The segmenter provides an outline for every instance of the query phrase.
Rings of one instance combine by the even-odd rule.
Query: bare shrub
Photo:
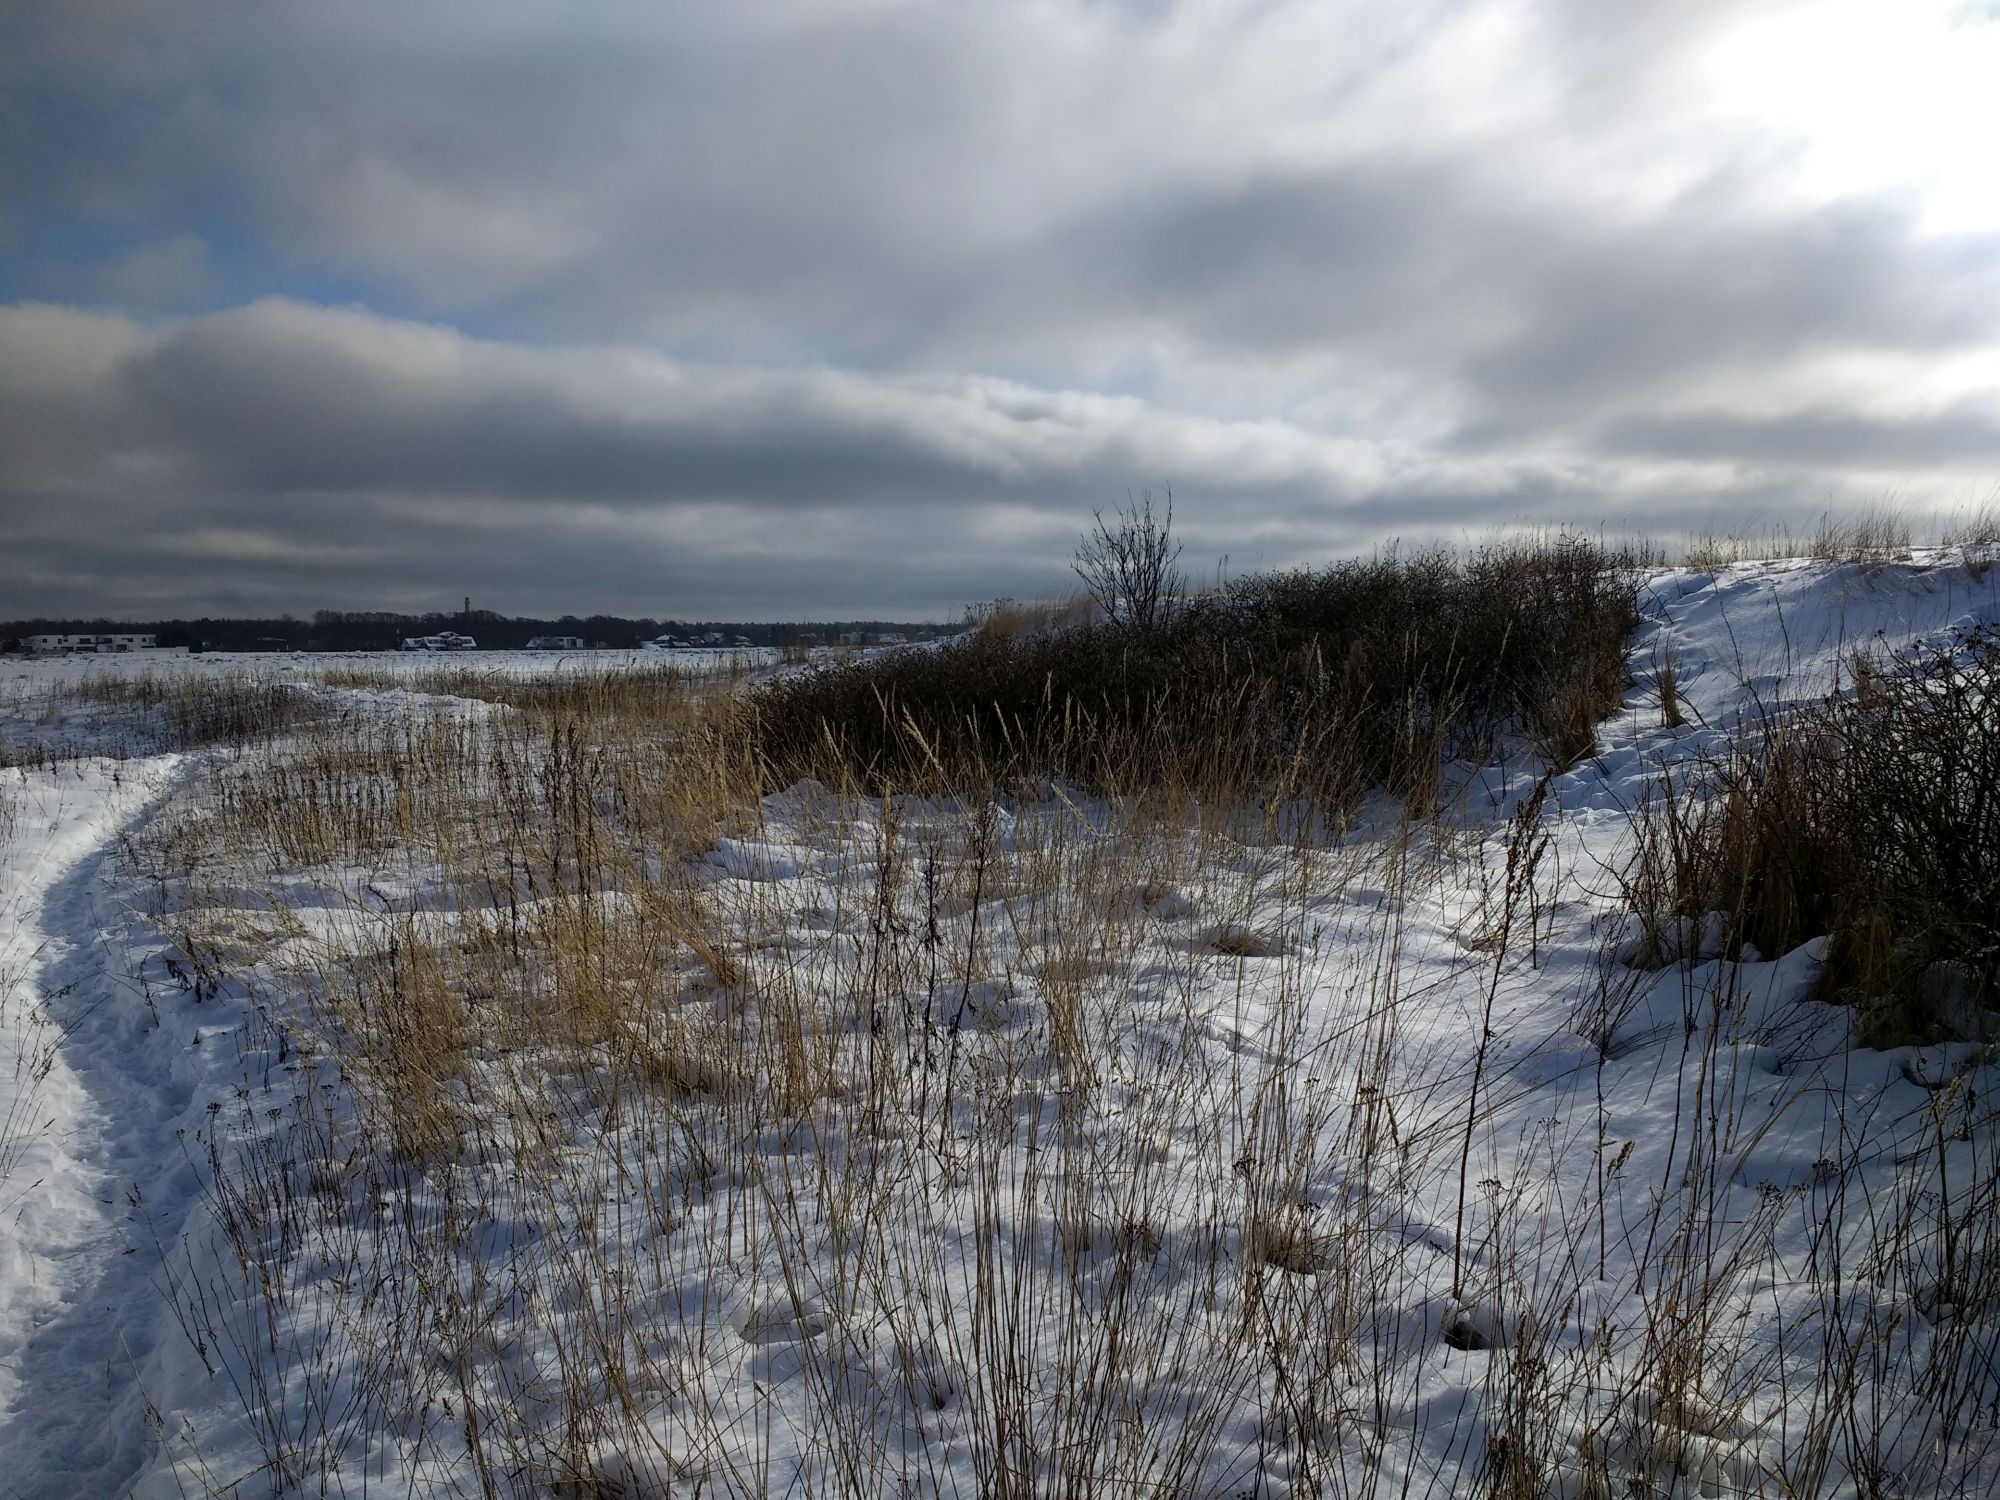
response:
[[[1097,511],[1093,529],[1080,540],[1073,569],[1111,627],[1124,633],[1145,636],[1169,624],[1185,590],[1185,579],[1176,566],[1183,546],[1172,538],[1172,499],[1169,491],[1162,512],[1156,516],[1150,492],[1119,510],[1111,522]]]

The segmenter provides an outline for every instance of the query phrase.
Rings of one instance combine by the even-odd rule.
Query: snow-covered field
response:
[[[0,702],[36,697],[49,688],[104,677],[154,676],[165,680],[231,678],[315,681],[327,674],[357,673],[399,680],[418,680],[444,673],[468,673],[506,678],[542,677],[667,668],[703,675],[764,669],[776,662],[779,653],[769,647],[736,649],[614,650],[564,653],[547,651],[389,652],[142,653],[128,656],[86,654],[42,657],[10,657],[0,661]]]
[[[1688,963],[1628,968],[1639,925],[1617,896],[1635,812],[1672,769],[1726,752],[1739,719],[1834,690],[1851,657],[2000,623],[2000,572],[1941,553],[1887,566],[1756,563],[1647,581],[1627,704],[1601,727],[1598,754],[1555,776],[1527,755],[1464,770],[1458,827],[1411,826],[1385,803],[1336,844],[1303,844],[1273,818],[1054,797],[998,804],[846,798],[806,783],[734,808],[657,727],[627,740],[539,737],[511,712],[326,679],[327,659],[190,657],[141,671],[289,676],[330,713],[274,741],[153,753],[140,709],[58,691],[110,661],[0,668],[1,745],[42,747],[0,787],[0,1492],[35,1497],[132,1494],[1953,1495],[2000,1492],[2000,1074],[1979,1017],[1958,1041],[1864,1050],[1847,1010],[1811,998],[1821,945],[1735,962],[1692,939]],[[354,660],[371,671],[563,671],[551,656]],[[1687,722],[1665,726],[1650,683],[1671,659]]]
[[[442,670],[466,669],[522,676],[667,665],[694,671],[725,670],[731,666],[768,664],[778,654],[769,647],[604,650],[578,651],[358,652],[144,652],[128,655],[85,654],[11,658],[5,675],[33,680],[62,680],[103,672],[128,675],[137,672],[224,674],[247,672],[310,672],[330,666],[366,667],[400,675],[418,676]]]

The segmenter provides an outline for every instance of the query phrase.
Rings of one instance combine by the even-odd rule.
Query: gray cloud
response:
[[[1815,510],[1843,494],[1957,497],[1990,466],[2000,344],[2000,238],[1932,224],[1923,173],[1831,194],[1803,186],[1811,139],[1713,90],[1713,52],[1747,16],[1729,0],[1418,0],[1414,3],[807,0],[781,8],[632,1],[560,13],[527,0],[220,9],[207,0],[74,0],[0,15],[0,198],[0,235],[20,292],[83,304],[0,309],[0,593],[45,608],[156,599],[150,556],[215,597],[361,605],[492,586],[553,607],[671,608],[651,594],[705,590],[716,613],[851,609],[1059,586],[1078,522],[1133,488],[1173,483],[1196,551],[1284,563],[1385,537],[1536,517],[1674,529],[1733,503]],[[1774,0],[1755,20],[1813,14]]]
[[[1708,230],[1661,235],[1658,226],[1640,226],[1562,246],[1531,285],[1516,287],[1510,302],[1522,320],[1519,332],[1470,362],[1486,410],[1539,420],[1581,415],[1610,396],[1675,395],[1708,373],[1749,368],[1777,371],[1801,356],[1851,353],[1949,352],[1986,347],[2000,330],[2000,239],[1979,235],[1927,240],[1916,235],[1909,208],[1895,203],[1859,203],[1764,223],[1722,217]]]
[[[1604,435],[1608,444],[1629,453],[1747,463],[1793,469],[1855,470],[1891,474],[1911,467],[1963,469],[1972,478],[2000,473],[2000,403],[1966,403],[1901,417],[1859,416],[1851,411],[1806,409],[1765,416],[1719,411],[1622,420]]]
[[[1924,247],[1907,216],[1867,209],[1789,216],[1769,203],[1790,167],[1782,142],[1738,134],[1722,149],[1690,116],[1690,62],[1733,8],[1717,4],[1581,5],[1572,1],[1389,6],[817,4],[772,11],[681,5],[610,6],[554,27],[535,5],[266,8],[215,27],[207,5],[169,0],[111,23],[90,0],[26,25],[21,52],[115,120],[146,107],[157,128],[78,150],[44,141],[72,195],[140,204],[229,185],[271,243],[300,264],[385,277],[445,317],[498,306],[560,337],[653,339],[701,352],[951,369],[1025,362],[1066,383],[1130,346],[1158,340],[1183,353],[1296,358],[1353,341],[1419,352],[1470,321],[1474,356],[1511,376],[1586,348],[1608,310],[1693,317],[1678,363],[1774,292],[1779,303],[1742,330],[1833,317],[1858,331],[1933,336],[1938,264],[1991,303],[1993,248]],[[1693,173],[1689,187],[1643,205],[1619,202],[1620,174]]]
[[[972,379],[896,378],[699,364],[627,349],[541,349],[372,315],[274,301],[149,328],[119,316],[50,308],[0,309],[0,370],[35,373],[0,383],[0,489],[8,498],[11,547],[0,572],[17,611],[64,609],[80,593],[116,596],[121,609],[403,604],[469,588],[506,593],[512,608],[787,614],[953,609],[986,594],[1063,588],[1067,556],[1089,511],[1143,485],[1173,484],[1194,557],[1283,565],[1404,535],[1448,534],[1527,519],[1667,525],[1689,491],[1675,464],[1453,455],[1266,420],[1224,420],[1115,397]],[[1636,431],[1622,435],[1626,448],[1702,448]]]

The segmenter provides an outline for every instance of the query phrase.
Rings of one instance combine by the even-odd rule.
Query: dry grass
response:
[[[1811,560],[1824,563],[1849,562],[1876,563],[1908,560],[1911,552],[1912,523],[1906,507],[1886,502],[1839,518],[1827,512],[1809,539],[1806,554]]]
[[[1680,699],[1678,662],[1672,651],[1656,654],[1653,675],[1653,682],[1662,728],[1679,728],[1686,722]]]
[[[1854,657],[1851,694],[1765,719],[1746,729],[1729,758],[1664,784],[1643,812],[1628,900],[1647,922],[1641,964],[1688,957],[1703,925],[1722,924],[1705,947],[1731,955],[1748,945],[1773,956],[1821,935],[1830,940],[1821,979],[1824,994],[1857,1004],[1864,1038],[1881,1045],[1953,1035],[2000,991],[2000,718],[2000,644],[1976,629],[1940,646],[1885,659]]]
[[[339,1067],[354,1113],[301,1118],[285,1131],[282,1162],[238,1164],[217,1180],[214,1203],[249,1286],[293,1286],[269,1257],[274,1215],[288,1241],[340,1248],[325,1276],[359,1289],[384,1265],[411,1266],[414,1286],[481,1285],[506,1308],[549,1310],[571,1408],[553,1431],[531,1418],[531,1392],[492,1373],[514,1313],[492,1322],[421,1299],[364,1350],[359,1398],[305,1447],[273,1431],[271,1461],[298,1483],[314,1482],[357,1435],[452,1404],[473,1472],[584,1484],[604,1445],[684,1479],[704,1451],[703,1484],[730,1493],[766,1493],[789,1456],[740,1437],[739,1397],[708,1373],[776,1347],[827,1387],[804,1440],[810,1487],[860,1492],[921,1480],[920,1435],[944,1412],[966,1425],[991,1493],[1089,1495],[1121,1482],[1202,1493],[1230,1483],[1215,1462],[1234,1414],[1261,1401],[1272,1358],[1303,1358],[1351,1318],[1352,1287],[1272,1286],[1319,1270],[1324,1236],[1279,1208],[1325,1170],[1329,1106],[1215,1078],[1181,1032],[1216,964],[1269,953],[1315,984],[1297,943],[1189,952],[1139,1016],[1114,982],[1153,918],[1122,892],[1269,878],[1270,862],[1149,806],[1093,829],[1058,805],[1011,826],[1005,849],[980,809],[815,798],[824,846],[851,872],[832,897],[848,915],[806,946],[776,882],[703,883],[678,861],[651,860],[671,781],[663,764],[631,758],[623,725],[597,718],[583,735],[527,714],[497,723],[424,716],[384,738],[353,726],[309,740],[257,771],[220,769],[203,804],[156,836],[178,862],[200,846],[259,849],[275,869],[315,871],[332,888],[409,890],[382,911],[357,898],[338,940],[279,943],[314,1007],[297,1046]],[[572,1154],[577,1141],[615,1142],[635,1193],[622,1226],[603,1218]],[[1301,901],[1341,879],[1342,865],[1305,849],[1277,856]],[[728,705],[687,703],[676,739],[712,750],[732,732]],[[740,819],[749,787],[701,781],[709,834]],[[893,1353],[871,1369],[860,1410],[836,1394],[860,1345]],[[1156,1425],[1133,1426],[1133,1413],[1198,1377],[1198,1396]],[[645,1440],[658,1391],[682,1414],[671,1452]],[[409,1226],[402,1215],[451,1179],[475,1195]],[[203,1337],[266,1367],[252,1329],[218,1322]],[[495,1225],[564,1225],[528,1259]],[[941,1237],[971,1232],[971,1261],[938,1258]]]
[[[1962,546],[1973,559],[1992,546],[1996,525],[1992,506],[1955,515],[1921,512],[1892,500],[1879,504],[1823,514],[1811,529],[1800,533],[1781,523],[1727,533],[1705,532],[1691,537],[1682,549],[1681,564],[1697,572],[1713,572],[1735,564],[1803,559],[1825,564],[1852,563],[1875,565],[1909,560],[1917,546]]]
[[[363,666],[332,667],[315,674],[319,682],[334,688],[407,692],[432,697],[449,697],[496,704],[542,714],[622,718],[675,717],[683,695],[736,687],[749,673],[741,665],[726,660],[692,667],[676,661],[641,662],[532,675],[470,665],[401,670]]]
[[[2000,500],[1990,500],[1981,505],[1969,508],[1954,516],[1945,530],[1944,537],[1946,544],[1968,547],[1990,548],[2000,544]]]
[[[1954,517],[1943,533],[1945,543],[1962,549],[1969,567],[1976,577],[1982,577],[2000,558],[2000,500],[1992,500],[1981,506],[1970,508]]]
[[[1243,787],[1262,798],[1278,787],[1336,815],[1378,785],[1424,801],[1442,757],[1485,754],[1504,733],[1524,734],[1555,764],[1568,765],[1594,748],[1596,723],[1619,702],[1625,682],[1624,636],[1636,620],[1634,559],[1574,536],[1492,545],[1462,556],[1443,549],[1238,580],[1224,593],[1183,599],[1164,622],[1148,630],[1084,628],[982,631],[956,649],[904,654],[781,679],[758,689],[754,701],[758,748],[780,781],[804,777],[880,790],[964,791],[983,784],[1015,791],[1055,778],[1114,795],[1179,782],[1198,800],[1216,804]]]
[[[975,634],[983,641],[1011,645],[1027,638],[1052,632],[1074,631],[1088,626],[1094,618],[1095,606],[1087,596],[1080,595],[1062,599],[1023,601],[1008,599],[996,600],[972,612]]]
[[[1571,972],[1596,1085],[1536,1101],[1501,1013],[1541,981],[1562,896],[1546,777],[1506,829],[1504,858],[1431,824],[1448,736],[1403,726],[1404,819],[1343,842],[1378,749],[1328,729],[1269,750],[1241,732],[1243,701],[1197,697],[1167,735],[1070,706],[1044,724],[1043,765],[1092,766],[1100,795],[1027,774],[1005,739],[948,741],[913,713],[895,731],[904,783],[884,788],[826,720],[807,786],[742,693],[665,673],[522,683],[451,673],[426,682],[453,700],[311,719],[209,766],[138,850],[197,984],[268,994],[297,1092],[229,1103],[205,1165],[220,1265],[192,1240],[165,1250],[164,1285],[261,1446],[274,1493],[641,1494],[907,1494],[1098,1495],[1824,1493],[1900,1465],[1910,1493],[1952,1495],[1994,1448],[1984,1349],[2000,1299],[2000,1166],[1990,1114],[1966,1087],[1940,1087],[1921,1154],[1886,1178],[1866,1133],[1828,1137],[1824,1176],[1764,1192],[1744,1177],[1763,1128],[1734,1069],[1764,1045],[1734,966]],[[1816,861],[1766,826],[1811,827],[1811,739],[1718,781],[1719,811],[1655,808],[1633,896],[1659,933],[1722,908],[1739,944],[1817,921],[1802,885]],[[1649,985],[1681,987],[1665,1072],[1684,1101],[1647,1181],[1608,1127],[1607,1089]],[[1594,652],[1574,703],[1524,727],[1565,760],[1621,685]],[[1463,907],[1478,936],[1447,958],[1418,945],[1420,912]],[[1366,689],[1367,650],[1323,655],[1328,690]],[[1882,1323],[1921,1303],[1934,1338],[1912,1347]],[[1440,1374],[1480,1360],[1463,1404]],[[1870,702],[1899,702],[1886,669]]]
[[[8,707],[8,717],[28,726],[0,744],[0,766],[50,764],[80,753],[127,755],[216,748],[238,756],[314,723],[329,710],[324,698],[305,686],[267,674],[244,672],[217,673],[141,672],[130,675],[114,669],[92,671],[78,678],[29,685]],[[65,722],[71,711],[82,711],[90,724],[82,739],[71,737]]]

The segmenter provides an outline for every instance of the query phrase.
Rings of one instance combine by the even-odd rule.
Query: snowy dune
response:
[[[2000,1163],[2000,1074],[1984,1036],[1876,1052],[1856,1046],[1848,1012],[1812,998],[1817,946],[1736,963],[1692,943],[1692,961],[1647,973],[1622,966],[1636,922],[1614,899],[1633,812],[1673,768],[1725,751],[1737,722],[1834,691],[1854,650],[1893,650],[2000,623],[2000,571],[1934,552],[1902,565],[1751,563],[1646,581],[1626,704],[1601,727],[1598,754],[1553,777],[1527,754],[1465,770],[1462,836],[1414,852],[1379,818],[1333,848],[1301,849],[1255,818],[1202,829],[1132,824],[1123,808],[1069,798],[992,809],[838,798],[807,785],[767,799],[696,853],[654,849],[626,888],[477,907],[438,867],[396,851],[302,868],[236,848],[176,869],[158,836],[202,824],[226,772],[206,753],[70,759],[6,773],[0,815],[0,1117],[0,1488],[20,1496],[326,1493],[789,1493],[1460,1494],[1531,1475],[1539,1493],[1866,1494],[1873,1462],[1915,1496],[1995,1491],[2000,1306],[1958,1300],[1947,1263]],[[609,1103],[611,1063],[477,1023],[452,1094],[470,1147],[431,1173],[365,1157],[376,1078],[343,1052],[360,1023],[323,1002],[337,979],[418,951],[477,956],[524,930],[617,933],[657,906],[657,871],[675,869],[727,958],[682,948],[657,955],[671,1104]],[[0,667],[1,741],[106,750],[127,725],[46,689],[125,664],[68,662]],[[191,657],[138,669],[298,677],[385,659]],[[388,722],[422,711],[421,693],[311,687]],[[388,669],[566,670],[546,655],[397,660]],[[1649,684],[1672,661],[1688,722],[1664,726]],[[1948,1403],[1987,1414],[1984,1439],[1943,1436]],[[698,1072],[735,1048],[751,1101]]]

